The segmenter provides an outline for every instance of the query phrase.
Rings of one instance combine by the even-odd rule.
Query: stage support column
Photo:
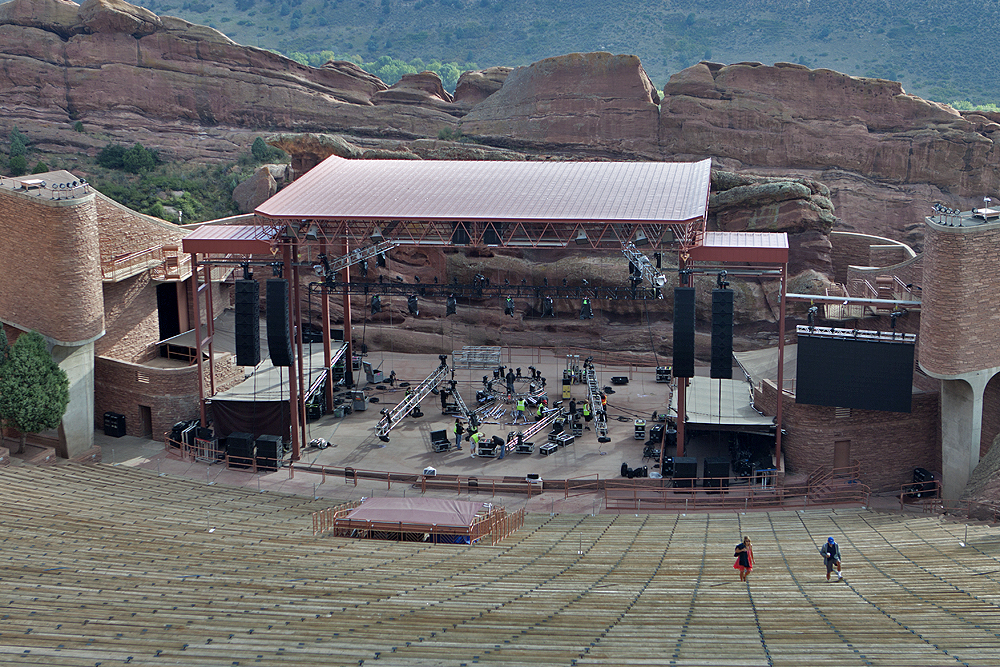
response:
[[[205,404],[206,398],[204,384],[202,339],[201,334],[201,319],[200,304],[198,292],[198,273],[199,267],[197,253],[190,253],[192,270],[191,281],[191,296],[193,308],[196,351],[196,362],[198,374],[199,414],[202,426],[207,425]]]
[[[298,418],[299,412],[298,406],[300,393],[298,379],[298,370],[299,362],[297,355],[293,352],[288,374],[289,382],[290,439],[292,446],[292,461],[298,461],[300,457],[299,440],[300,423]],[[292,259],[292,243],[286,240],[282,245],[283,275],[287,278],[292,275],[294,269]],[[294,340],[295,320],[295,310],[292,304],[298,295],[293,292],[289,304],[289,334],[290,340]]]
[[[333,409],[333,399],[334,391],[332,377],[331,361],[332,357],[330,330],[330,318],[329,295],[328,289],[326,285],[325,275],[321,288],[321,314],[323,335],[324,355],[324,364],[326,379],[325,395],[326,413],[331,413]],[[327,249],[325,242],[320,245],[319,253],[325,254]]]
[[[777,388],[775,450],[775,468],[783,472],[781,447],[782,443],[783,394],[783,372],[785,343],[787,276],[787,264],[783,264],[781,270],[779,298],[779,330],[778,353]]]
[[[947,500],[960,500],[974,468],[978,465],[981,441],[984,388],[993,374],[990,370],[964,374],[960,379],[941,379],[940,408],[942,440],[942,497]]]
[[[341,275],[341,281],[346,285],[343,289],[343,313],[344,341],[347,346],[345,353],[345,386],[350,387],[354,386],[353,371],[353,345],[351,327],[351,314],[350,291],[347,285],[350,281],[350,270],[349,265],[343,268]],[[349,254],[349,244],[345,231],[345,235],[342,241],[342,254],[345,256]]]
[[[677,378],[678,395],[677,398],[677,446],[676,457],[680,457],[684,456],[684,451],[686,431],[685,425],[686,417],[686,394],[689,378]],[[678,256],[679,285],[686,286],[689,276],[686,272],[688,255],[686,252],[680,252]]]
[[[307,442],[307,423],[305,411],[305,397],[311,378],[304,378],[304,372],[302,334],[302,311],[301,306],[299,272],[297,268],[293,268],[290,281],[291,291],[291,298],[290,303],[294,334],[292,341],[294,348],[300,389],[297,404],[297,408],[299,416],[301,449],[305,449]],[[293,241],[292,256],[298,260],[300,248],[297,242]],[[293,452],[293,460],[298,460],[298,452]]]

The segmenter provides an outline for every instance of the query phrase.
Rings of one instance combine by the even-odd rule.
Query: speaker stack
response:
[[[734,294],[732,289],[712,289],[712,329],[710,378],[732,379],[732,365]]]
[[[255,456],[255,443],[252,433],[234,432],[229,434],[226,443],[229,456],[229,468],[251,468],[253,464],[253,460]]]
[[[268,349],[272,366],[291,366],[292,352],[291,341],[289,335],[289,282],[285,279],[273,278],[267,280],[267,306],[266,311]]]
[[[703,486],[707,488],[721,489],[729,487],[730,461],[727,457],[706,457],[704,460],[704,475]]]
[[[697,477],[697,458],[693,457],[673,457],[673,466],[674,470],[673,475],[674,483],[674,487],[693,487],[695,478]]]
[[[244,366],[255,366],[260,363],[260,302],[259,297],[260,287],[258,282],[254,280],[241,279],[235,281],[236,288],[235,299],[235,341],[237,365]]]
[[[283,446],[281,437],[273,435],[262,435],[256,439],[256,462],[258,470],[275,471],[278,469],[280,461],[283,457]]]
[[[695,330],[695,289],[691,287],[676,287],[674,291],[673,348],[673,376],[678,377],[689,378],[694,376]]]

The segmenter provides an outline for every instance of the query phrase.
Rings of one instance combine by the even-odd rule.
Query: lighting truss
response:
[[[643,280],[647,280],[657,289],[662,288],[666,283],[666,279],[662,272],[655,267],[647,256],[637,250],[633,243],[627,242],[622,245],[622,252],[637,268],[641,275]]]
[[[344,282],[328,280],[323,283],[311,283],[310,288],[324,285],[329,289],[359,295],[398,296],[409,297],[415,293],[421,297],[442,298],[453,296],[457,299],[496,299],[501,300],[509,297],[517,299],[542,299],[546,297],[553,299],[636,300],[662,300],[661,288],[652,287],[573,285],[558,286],[540,285],[487,284],[479,282],[469,284],[445,283],[366,282],[358,281]]]

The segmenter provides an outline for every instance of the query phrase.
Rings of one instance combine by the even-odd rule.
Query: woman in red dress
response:
[[[745,536],[742,542],[736,546],[734,554],[736,561],[733,567],[739,571],[741,581],[746,581],[748,574],[752,571],[754,562],[751,541],[749,537]]]

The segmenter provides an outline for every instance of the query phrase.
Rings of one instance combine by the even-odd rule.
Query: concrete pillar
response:
[[[942,473],[942,496],[948,500],[958,500],[962,495],[972,473],[978,464],[981,441],[983,407],[985,388],[998,369],[989,369],[981,371],[966,373],[958,378],[942,378],[941,391]]]
[[[70,400],[59,428],[59,441],[56,454],[62,458],[73,458],[91,449],[94,445],[94,342],[89,342],[81,345],[69,346],[52,346],[51,353],[53,358],[68,376]]]

